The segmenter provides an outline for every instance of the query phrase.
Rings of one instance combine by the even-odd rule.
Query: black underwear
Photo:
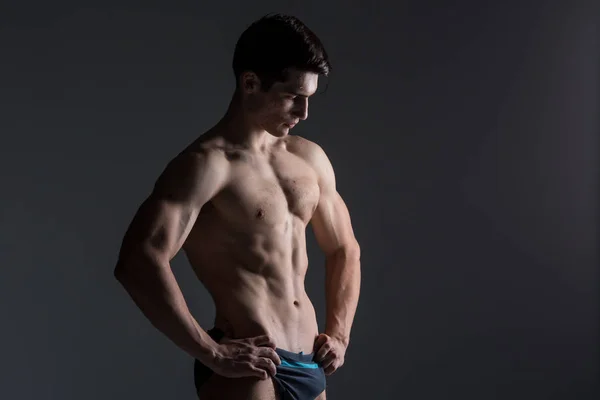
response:
[[[276,374],[272,379],[279,394],[281,400],[313,400],[326,389],[326,379],[323,368],[317,363],[313,361],[314,353],[307,354],[301,353],[295,353],[279,348],[275,349],[281,360],[281,364],[277,367]],[[202,386],[214,373],[211,369],[202,364],[197,358],[194,364],[194,380],[197,393]],[[217,328],[214,328],[206,332],[218,343],[224,336],[224,332]]]

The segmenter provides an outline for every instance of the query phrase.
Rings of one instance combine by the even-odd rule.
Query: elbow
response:
[[[358,261],[360,260],[361,251],[360,246],[357,241],[354,241],[350,247],[350,251],[355,259]]]
[[[134,282],[138,278],[146,275],[150,271],[162,268],[165,264],[168,265],[168,261],[165,259],[163,254],[147,249],[141,248],[134,251],[129,251],[127,255],[121,254],[113,271],[113,275],[115,279],[123,284]]]
[[[346,257],[356,261],[360,260],[360,247],[358,241],[354,239],[354,240],[351,241],[343,245],[340,250],[344,253]]]
[[[138,268],[139,264],[137,261],[132,260],[127,262],[118,262],[113,271],[113,275],[114,279],[128,291],[132,288],[140,283],[140,269]]]
[[[123,284],[127,281],[131,279],[132,275],[134,275],[135,271],[139,270],[139,266],[143,264],[143,257],[137,252],[135,253],[131,253],[126,256],[122,254],[120,255],[115,267],[114,266],[113,275],[115,279]]]
[[[338,247],[328,255],[328,258],[341,258],[347,261],[353,261],[358,262],[360,259],[360,247],[357,241],[352,241],[352,242],[344,244]]]
[[[127,276],[127,271],[131,268],[129,268],[127,263],[123,262],[123,260],[119,259],[116,265],[113,270],[113,276],[117,281],[122,282],[124,281],[126,274]]]

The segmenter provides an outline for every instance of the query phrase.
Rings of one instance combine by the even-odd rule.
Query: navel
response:
[[[256,218],[259,219],[264,219],[265,211],[261,208],[262,209],[258,209],[258,211],[256,213]]]

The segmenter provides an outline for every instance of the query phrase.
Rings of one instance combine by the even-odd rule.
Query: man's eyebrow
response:
[[[311,95],[308,95],[297,90],[293,89],[289,88],[291,89],[286,90],[288,93],[296,95],[302,97],[308,97]]]

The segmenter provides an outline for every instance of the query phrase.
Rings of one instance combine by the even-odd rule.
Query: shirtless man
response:
[[[325,378],[342,366],[359,297],[360,277],[359,246],[354,236],[347,208],[336,190],[334,171],[325,153],[316,143],[288,133],[295,124],[307,118],[308,98],[317,91],[318,75],[327,75],[330,68],[326,53],[318,38],[299,20],[291,16],[272,15],[261,18],[244,32],[236,45],[233,66],[236,77],[236,89],[227,112],[219,122],[170,161],[158,179],[151,194],[141,205],[125,235],[114,274],[136,304],[155,327],[195,359],[194,370],[195,385],[200,399],[249,400],[325,399]],[[170,261],[180,249],[184,251],[195,273],[215,301],[216,315],[213,329],[204,331],[191,315],[170,267]],[[326,324],[324,332],[319,333],[314,308],[303,287],[308,264],[305,233],[309,222],[326,257]]]

